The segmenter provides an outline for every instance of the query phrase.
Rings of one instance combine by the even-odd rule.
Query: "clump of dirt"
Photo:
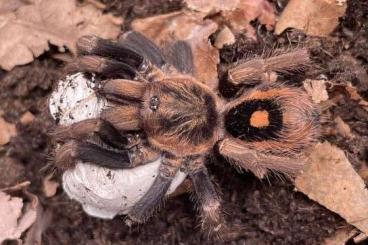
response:
[[[53,220],[43,237],[44,244],[119,244],[161,243],[170,244],[214,244],[201,235],[198,225],[198,217],[189,196],[185,194],[169,200],[161,211],[144,225],[125,226],[123,217],[117,217],[112,220],[102,220],[87,216],[82,210],[79,204],[69,199],[60,189],[53,198],[47,198],[42,194],[41,185],[43,176],[40,171],[47,163],[51,146],[47,134],[53,123],[47,111],[47,100],[53,86],[62,72],[62,65],[53,59],[51,50],[31,64],[15,68],[11,72],[0,71],[0,109],[8,122],[16,123],[18,132],[8,145],[0,147],[0,159],[11,158],[16,161],[22,175],[17,175],[32,182],[32,191],[40,196],[41,202],[46,209],[50,209],[53,214]],[[247,173],[239,173],[222,159],[215,159],[209,167],[212,175],[218,182],[223,196],[224,209],[227,214],[227,221],[235,226],[233,234],[224,234],[225,240],[245,244],[320,244],[323,239],[342,227],[349,226],[341,218],[295,191],[292,183],[275,175],[262,181]],[[315,70],[304,73],[293,74],[283,78],[297,84],[306,77],[315,78],[322,75],[343,84],[352,80],[362,98],[368,99],[367,81],[355,74],[358,69],[368,70],[368,45],[366,41],[368,37],[368,4],[365,0],[349,1],[346,16],[342,18],[340,24],[331,37],[323,39],[311,38],[295,30],[291,30],[278,37],[255,22],[253,24],[257,31],[259,42],[253,43],[240,34],[236,38],[236,43],[221,50],[221,63],[219,67],[221,78],[228,66],[251,53],[261,53],[264,47],[286,47],[290,44],[304,44],[310,47],[313,60],[317,65]],[[327,116],[328,120],[323,124],[323,128],[335,127],[333,119],[339,116],[347,123],[356,137],[348,139],[336,134],[324,137],[345,151],[356,168],[368,160],[368,131],[366,126],[368,122],[368,113],[347,96],[340,96]],[[180,9],[184,6],[180,0],[162,0],[153,2],[148,0],[124,1],[115,1],[100,0],[107,5],[106,11],[122,16],[126,19],[122,29],[129,29],[129,25],[134,18],[166,13]],[[220,89],[226,97],[233,96],[239,90],[223,82]],[[30,125],[23,125],[19,122],[21,115],[28,111],[36,117]],[[335,90],[329,90],[330,99],[339,93]],[[273,1],[278,5],[284,1]],[[353,70],[351,63],[357,64]],[[237,227],[241,225],[241,232]]]

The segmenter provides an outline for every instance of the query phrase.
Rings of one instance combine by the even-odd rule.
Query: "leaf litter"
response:
[[[367,194],[361,179],[355,172],[353,168],[340,149],[326,142],[316,146],[310,156],[310,168],[297,178],[295,183],[298,189],[320,204],[339,214],[362,231],[367,232],[366,221],[368,217],[361,206],[366,210]],[[166,43],[176,39],[189,41],[197,49],[198,53],[210,50],[214,54],[213,57],[218,57],[218,51],[209,43],[208,38],[211,34],[215,33],[219,26],[226,26],[226,20],[232,20],[227,16],[232,16],[233,24],[229,26],[230,34],[227,29],[227,35],[243,31],[252,36],[252,27],[242,11],[235,11],[240,1],[211,1],[187,0],[188,7],[200,13],[187,13],[181,12],[177,15],[157,16],[139,20],[146,26],[132,25],[138,30],[142,30],[144,34],[154,39],[159,46],[165,47]],[[301,12],[295,6],[292,18],[287,13],[295,1],[291,0],[288,6],[284,11],[276,28],[276,33],[282,32],[285,28],[294,27],[302,30],[311,35],[327,35],[337,26],[337,17],[329,16],[320,19],[321,13],[310,12],[307,19],[299,18],[302,24],[290,25],[298,17],[295,13]],[[328,100],[325,93],[326,89],[319,83],[310,83],[306,88],[316,103]],[[16,12],[20,8],[25,7],[23,1],[13,1],[14,5],[9,4],[0,9],[0,15]],[[354,86],[348,85],[346,89],[352,99],[358,101],[362,106],[367,106],[366,102],[357,92]],[[212,80],[216,84],[217,68],[218,60],[214,59],[209,66],[213,71],[202,78]],[[335,122],[341,134],[349,137],[348,125],[340,118],[336,118]],[[61,48],[66,47],[75,53],[75,40],[58,45],[57,37],[53,43],[50,38],[49,42]],[[207,23],[203,25],[203,18],[214,13],[221,13],[222,21],[207,19]],[[315,3],[322,2],[332,4],[336,4],[337,8],[347,8],[344,1],[339,2],[324,0],[326,1],[311,1]],[[170,21],[174,23],[188,23],[188,29],[169,27]],[[262,20],[261,13],[256,18],[271,29],[274,24],[274,20],[268,21]],[[36,44],[33,55],[42,53]],[[314,20],[319,20],[322,30],[314,30],[318,27]],[[191,29],[195,29],[199,26],[203,31],[191,32]],[[229,41],[215,47],[219,48],[233,41]],[[198,70],[206,61],[201,61],[201,64],[196,64]],[[37,5],[44,1],[28,1]],[[192,36],[199,33],[205,33],[200,35],[196,39]],[[48,49],[48,43],[46,49],[42,41],[43,52]],[[0,55],[0,65],[4,68],[2,59]],[[205,29],[206,25],[214,26],[218,26]],[[310,10],[319,12],[315,7]],[[193,17],[184,16],[193,14]],[[289,25],[283,26],[286,21]],[[0,37],[3,32],[0,28]],[[155,28],[157,23],[160,28]],[[198,71],[197,75],[203,74]],[[340,10],[338,16],[342,15]],[[0,44],[0,54],[2,49]],[[357,203],[352,201],[356,199]]]
[[[311,199],[315,201],[343,217],[346,221],[368,235],[368,191],[363,180],[354,169],[342,150],[328,142],[323,143],[318,143],[309,155],[308,162],[309,167],[301,174],[296,178],[295,183],[297,190],[305,194]]]
[[[344,15],[347,7],[346,1],[326,0],[290,0],[285,8],[282,13],[276,25],[275,30],[275,34],[281,34],[285,29],[290,28],[295,28],[300,30],[309,35],[314,36],[327,36],[335,29],[338,24],[338,18]]]
[[[14,186],[0,190],[0,215],[1,219],[0,226],[0,244],[6,240],[15,240],[19,241],[23,233],[31,227],[36,221],[40,204],[37,196],[27,191],[27,187],[29,186],[30,182],[23,182]],[[21,192],[20,196],[16,195],[16,192]]]
[[[65,0],[61,1],[47,0],[33,0],[27,1],[10,0],[10,1],[0,1],[0,39],[2,40],[0,46],[0,67],[6,70],[11,70],[14,66],[26,64],[31,62],[50,48],[50,44],[57,46],[62,53],[66,48],[74,54],[76,53],[76,42],[79,37],[89,34],[94,34],[106,38],[116,38],[120,31],[120,27],[123,21],[121,17],[115,17],[110,14],[103,14],[101,9],[96,8],[95,5],[87,3],[83,4],[79,4],[76,0]]]

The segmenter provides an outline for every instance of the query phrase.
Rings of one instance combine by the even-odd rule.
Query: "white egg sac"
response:
[[[92,216],[102,218],[112,218],[118,214],[124,214],[128,213],[130,209],[149,189],[158,173],[158,169],[161,163],[161,158],[155,161],[132,169],[120,170],[114,170],[83,162],[78,162],[75,168],[67,170],[63,174],[63,188],[69,197],[76,200],[81,203],[85,212]],[[109,104],[105,99],[97,96],[93,89],[94,85],[94,77],[88,78],[82,73],[75,73],[58,82],[57,88],[52,94],[49,101],[49,111],[58,124],[63,125],[68,125],[85,119],[98,117],[101,110]],[[172,193],[183,181],[187,177],[185,173],[179,171],[175,177],[167,193],[168,194]]]

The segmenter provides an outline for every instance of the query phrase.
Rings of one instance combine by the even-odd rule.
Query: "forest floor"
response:
[[[43,206],[52,213],[52,220],[42,239],[45,244],[214,244],[201,235],[198,225],[198,217],[188,194],[184,194],[168,200],[164,208],[144,225],[128,227],[123,223],[123,217],[117,217],[112,220],[103,220],[87,216],[78,203],[69,199],[61,189],[51,198],[44,197],[42,189],[42,182],[45,177],[40,170],[49,162],[48,157],[51,151],[47,132],[54,124],[47,110],[47,100],[53,87],[62,74],[62,63],[52,57],[56,50],[51,49],[30,64],[17,67],[8,72],[0,70],[0,110],[4,119],[17,125],[17,134],[7,145],[0,147],[0,161],[7,171],[0,172],[0,184],[5,187],[23,180],[31,181],[30,191],[38,195]],[[209,166],[211,175],[217,180],[223,194],[224,209],[227,214],[227,219],[234,224],[242,224],[244,231],[231,233],[226,240],[236,244],[319,244],[337,230],[350,226],[342,218],[296,191],[292,183],[286,180],[271,176],[268,180],[260,180],[250,173],[239,173],[223,160],[219,159]],[[264,47],[284,46],[289,43],[308,42],[313,44],[311,50],[312,58],[320,69],[312,75],[316,78],[322,74],[328,79],[336,78],[336,74],[340,73],[356,87],[358,92],[364,99],[368,100],[368,84],[355,75],[351,63],[357,61],[362,69],[368,70],[368,2],[364,0],[348,1],[348,9],[335,31],[328,38],[311,38],[300,32],[293,31],[277,36],[259,25],[258,21],[251,24],[257,29],[258,41],[252,42],[242,35],[236,36],[236,43],[220,50],[220,71],[228,64],[236,61],[246,53],[262,51]],[[326,128],[335,127],[334,119],[340,116],[356,136],[352,140],[335,133],[325,136],[320,140],[327,140],[345,151],[350,161],[358,171],[368,159],[368,127],[368,113],[346,95],[335,101],[336,105],[328,111],[329,120],[322,125]],[[129,30],[129,24],[133,19],[166,13],[181,9],[184,5],[179,1],[161,0],[157,1],[139,0],[110,1],[103,0],[107,7],[105,11],[123,17],[125,21],[122,30]],[[36,117],[31,124],[23,124],[18,121],[25,112],[30,112]],[[303,81],[306,73],[298,77],[294,77],[293,82],[297,83]],[[222,85],[223,94],[231,94],[231,88]],[[330,97],[340,93],[337,89],[328,90]],[[343,73],[349,69],[353,71],[348,74]]]

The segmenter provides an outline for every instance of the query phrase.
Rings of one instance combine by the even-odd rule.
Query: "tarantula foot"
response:
[[[137,215],[138,216],[131,214],[130,214],[127,216],[129,221],[135,224],[141,224],[146,223],[144,222],[148,219],[145,217],[144,217]]]
[[[77,42],[77,48],[79,53],[82,54],[88,54],[93,53],[93,52],[96,48],[98,46],[98,42],[100,39],[99,37],[92,35],[87,35],[79,38]]]
[[[219,202],[215,202],[209,205],[204,205],[202,208],[202,215],[201,228],[208,237],[212,237],[216,239],[220,239],[225,230],[228,229],[225,223],[224,219],[220,210],[220,204]]]
[[[56,149],[55,158],[55,165],[59,168],[63,170],[69,169],[74,167],[76,163],[76,154],[77,156],[76,147],[76,142],[74,141],[70,141],[62,145],[57,151]]]

